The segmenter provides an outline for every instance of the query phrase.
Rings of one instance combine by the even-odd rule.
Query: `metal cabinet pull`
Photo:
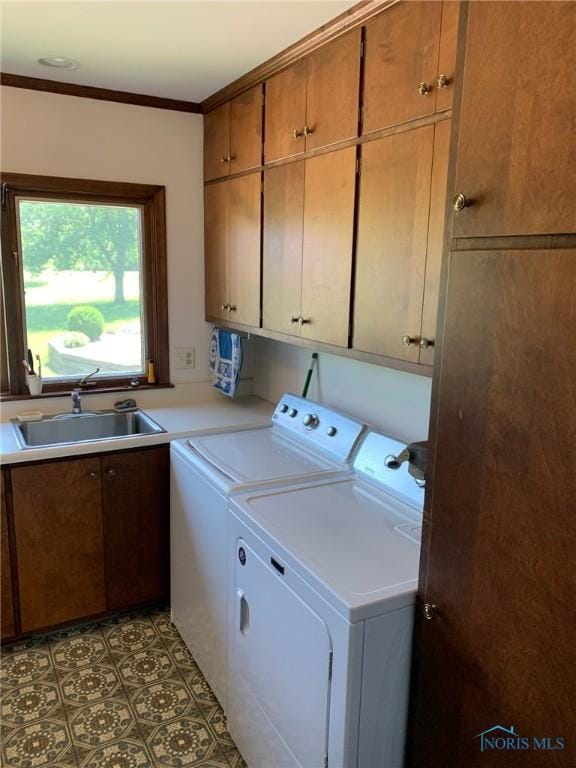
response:
[[[98,473],[94,471],[90,471],[89,474],[89,476],[91,479],[95,479],[99,477],[99,475]]]
[[[420,348],[424,350],[430,347],[430,348],[434,346],[434,340],[429,339],[425,337],[422,337],[419,343]]]
[[[306,318],[300,317],[299,320],[300,325],[311,324],[312,321],[311,318]]]
[[[473,201],[470,199],[468,199],[464,194],[460,193],[454,197],[453,202],[453,209],[455,212],[459,212],[472,205]]]
[[[228,155],[221,156],[220,161],[221,163],[225,163],[230,162],[233,158],[234,157],[230,154],[226,154]]]
[[[420,82],[418,86],[418,91],[419,95],[424,96],[430,94],[432,90],[430,86],[425,82]]]
[[[117,473],[116,469],[109,467],[105,470],[106,477],[114,477],[118,474]]]
[[[224,311],[229,311],[230,309],[230,305],[226,304],[222,304],[224,305],[221,305],[221,310]]]
[[[314,133],[314,128],[307,126],[305,126],[303,131],[304,135],[305,137]]]
[[[408,347],[413,344],[417,342],[418,340],[417,338],[409,336],[410,335],[404,335],[401,340],[401,342],[404,347]]]
[[[237,309],[236,305],[229,305],[228,308],[229,311],[233,312],[237,311]]]
[[[291,316],[290,320],[291,324],[298,324],[300,320],[300,317],[298,316]]]
[[[423,606],[423,614],[425,619],[429,620],[433,619],[438,612],[438,608],[436,604],[430,603],[425,603]]]
[[[442,89],[447,87],[450,83],[451,81],[447,76],[446,74],[439,74],[436,80],[436,86],[438,89]]]
[[[298,129],[294,129],[292,133],[293,138],[296,140],[300,140],[304,138],[305,134],[305,129],[303,130]]]

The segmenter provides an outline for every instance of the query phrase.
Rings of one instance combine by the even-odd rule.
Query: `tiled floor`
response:
[[[225,717],[215,697],[165,611],[151,611],[84,626],[3,650],[0,671],[2,692],[1,707],[1,765],[5,768],[200,768],[243,768],[245,764],[226,729]]]

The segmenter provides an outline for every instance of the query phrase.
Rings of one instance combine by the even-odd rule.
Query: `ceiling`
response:
[[[1,0],[1,70],[8,73],[196,102],[200,101],[352,6],[355,2],[331,0],[190,1],[106,0],[78,0],[55,2],[51,0]],[[39,65],[38,58],[62,55],[80,62],[81,68],[73,72]]]

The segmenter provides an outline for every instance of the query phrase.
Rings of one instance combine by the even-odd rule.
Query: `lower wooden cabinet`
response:
[[[19,602],[19,620],[14,635],[24,634],[120,609],[167,599],[169,591],[169,449],[167,445],[130,452],[118,452],[85,458],[16,466],[10,468],[15,551],[17,564],[13,564],[12,578],[16,568]],[[3,595],[7,588],[3,571]]]
[[[0,624],[1,640],[11,639],[16,633],[15,623],[11,561],[7,515],[6,484],[8,473],[2,469],[1,474],[1,551],[0,556],[1,576],[1,586],[0,605],[1,609]]]

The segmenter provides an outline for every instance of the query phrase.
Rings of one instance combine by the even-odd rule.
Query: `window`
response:
[[[164,188],[155,186],[2,174],[2,222],[3,336],[2,391],[18,395],[27,392],[23,362],[31,352],[35,369],[41,366],[44,391],[69,391],[83,376],[100,369],[90,380],[96,388],[116,388],[128,384],[130,380],[146,381],[148,361],[153,360],[158,383],[169,383],[168,360]]]

